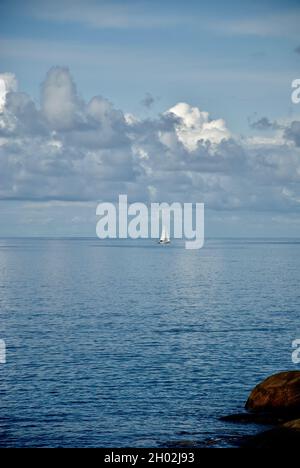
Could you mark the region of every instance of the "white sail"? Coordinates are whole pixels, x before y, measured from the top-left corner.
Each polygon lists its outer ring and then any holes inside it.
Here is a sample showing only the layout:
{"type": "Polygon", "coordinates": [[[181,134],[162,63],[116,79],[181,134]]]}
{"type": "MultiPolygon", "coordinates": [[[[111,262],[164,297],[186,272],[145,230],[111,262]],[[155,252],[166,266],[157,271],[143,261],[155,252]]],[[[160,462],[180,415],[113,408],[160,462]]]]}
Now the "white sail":
{"type": "Polygon", "coordinates": [[[163,226],[162,231],[161,237],[160,238],[160,242],[162,243],[166,243],[170,242],[170,238],[169,237],[168,232],[165,226],[163,226]]]}

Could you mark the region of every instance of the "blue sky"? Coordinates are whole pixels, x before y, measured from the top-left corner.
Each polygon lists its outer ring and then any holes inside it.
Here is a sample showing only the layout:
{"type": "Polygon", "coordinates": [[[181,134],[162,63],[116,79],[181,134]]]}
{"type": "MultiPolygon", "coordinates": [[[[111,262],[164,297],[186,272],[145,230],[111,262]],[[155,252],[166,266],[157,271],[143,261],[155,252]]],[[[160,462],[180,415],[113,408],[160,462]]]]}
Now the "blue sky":
{"type": "Polygon", "coordinates": [[[296,112],[290,102],[290,82],[299,72],[299,59],[293,50],[299,45],[298,21],[300,16],[299,2],[260,1],[244,2],[169,1],[163,2],[152,1],[94,2],[37,1],[2,1],[0,6],[1,26],[0,58],[2,71],[14,71],[20,83],[20,88],[38,99],[40,82],[52,65],[69,65],[82,96],[89,98],[99,93],[110,99],[119,107],[129,112],[143,113],[140,103],[147,91],[157,98],[155,111],[161,111],[179,101],[186,101],[210,111],[215,116],[221,115],[238,131],[247,131],[247,117],[257,113],[276,118],[296,112]],[[293,21],[294,27],[289,27],[295,11],[297,15],[293,21]],[[99,21],[92,22],[94,15],[100,17],[99,21]],[[278,32],[278,24],[282,25],[278,32]]]}
{"type": "MultiPolygon", "coordinates": [[[[299,235],[298,211],[299,199],[297,174],[299,169],[298,127],[292,123],[300,121],[300,106],[291,103],[291,81],[300,77],[300,54],[296,51],[300,44],[300,7],[298,1],[187,1],[56,1],[2,1],[0,5],[0,73],[14,74],[19,87],[9,90],[16,95],[7,100],[7,117],[3,117],[8,128],[13,111],[20,124],[13,132],[3,134],[3,157],[1,202],[3,223],[0,229],[0,235],[23,234],[92,235],[94,210],[90,204],[108,196],[111,179],[120,181],[114,188],[115,192],[130,187],[133,197],[147,198],[143,186],[165,198],[180,197],[191,186],[191,198],[206,202],[209,213],[209,234],[216,235],[223,230],[229,235],[246,235],[249,229],[253,235],[269,235],[275,231],[283,235],[299,235]],[[101,96],[104,101],[97,101],[97,110],[109,101],[108,121],[101,120],[101,127],[110,131],[101,137],[97,148],[87,138],[98,138],[90,128],[85,137],[76,117],[68,130],[59,125],[48,97],[56,102],[53,80],[63,79],[66,92],[62,98],[71,101],[75,113],[85,119],[90,118],[90,110],[85,107],[95,96],[101,96]],[[227,143],[208,135],[199,128],[199,135],[218,146],[209,150],[210,156],[220,155],[220,167],[208,169],[201,160],[196,163],[189,159],[196,151],[185,137],[189,119],[195,107],[199,109],[198,127],[204,111],[209,113],[209,119],[219,127],[219,118],[225,121],[221,131],[227,143]],[[83,171],[98,157],[105,170],[93,184],[99,188],[79,197],[88,179],[66,176],[64,186],[71,185],[65,192],[60,186],[62,175],[58,176],[59,170],[69,163],[73,170],[75,162],[89,152],[83,171]],[[161,115],[183,101],[190,106],[184,115],[176,108],[177,119],[183,119],[182,128],[173,122],[173,129],[178,138],[176,149],[161,115]],[[57,172],[45,175],[45,148],[53,136],[56,131],[60,154],[53,164],[57,172]],[[129,114],[140,122],[127,129],[123,121],[129,114]],[[138,162],[134,159],[137,153],[146,152],[150,161],[146,167],[145,158],[138,162]],[[54,76],[48,73],[53,66],[62,71],[54,76]],[[179,173],[180,158],[184,158],[185,170],[179,173]],[[245,188],[248,167],[252,182],[245,188]],[[80,135],[81,153],[75,155],[80,135]],[[43,166],[35,173],[32,168],[34,164],[43,166]],[[229,139],[234,141],[234,149],[228,149],[229,139]],[[25,101],[21,92],[30,98],[32,105],[25,101]],[[281,155],[289,153],[285,164],[281,155]],[[166,168],[165,155],[171,164],[166,168]],[[16,153],[21,160],[15,165],[16,153]],[[25,110],[20,113],[21,100],[25,110]],[[231,152],[240,154],[232,159],[231,152]],[[120,139],[116,149],[116,134],[120,139]],[[25,186],[26,179],[32,188],[25,186]]],[[[197,157],[208,157],[198,146],[197,157]]],[[[56,106],[55,113],[63,112],[56,106]]]]}

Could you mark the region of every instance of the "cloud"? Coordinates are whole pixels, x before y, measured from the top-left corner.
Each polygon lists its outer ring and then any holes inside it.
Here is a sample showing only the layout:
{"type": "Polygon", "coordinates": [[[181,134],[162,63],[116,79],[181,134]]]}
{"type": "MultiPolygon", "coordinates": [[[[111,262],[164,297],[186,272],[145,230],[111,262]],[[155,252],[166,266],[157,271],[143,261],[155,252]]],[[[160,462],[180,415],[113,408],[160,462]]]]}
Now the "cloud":
{"type": "Polygon", "coordinates": [[[295,52],[298,54],[300,54],[300,46],[299,46],[295,48],[295,52]]]}
{"type": "MultiPolygon", "coordinates": [[[[157,15],[152,8],[143,3],[135,2],[131,3],[127,2],[117,1],[112,2],[91,0],[87,1],[81,0],[56,0],[42,4],[38,1],[31,0],[27,8],[27,13],[38,19],[55,22],[70,23],[80,24],[93,29],[144,29],[163,28],[176,25],[184,19],[170,13],[157,15]]],[[[187,16],[186,20],[191,21],[187,16]]]]}
{"type": "Polygon", "coordinates": [[[263,117],[253,122],[249,121],[249,125],[252,129],[264,131],[269,130],[276,130],[282,127],[275,121],[270,121],[267,117],[263,117]]]}
{"type": "Polygon", "coordinates": [[[53,67],[48,73],[45,80],[42,85],[41,100],[41,110],[51,128],[56,130],[69,129],[73,126],[80,117],[81,105],[80,101],[78,97],[76,87],[67,68],[57,67],[53,67]]]}
{"type": "Polygon", "coordinates": [[[172,114],[178,118],[175,127],[178,138],[188,150],[195,150],[201,140],[207,140],[213,143],[219,143],[224,139],[229,139],[230,134],[223,119],[214,120],[210,119],[208,112],[202,112],[196,107],[192,107],[185,103],[179,103],[167,111],[167,114],[172,114]]]}
{"type": "Polygon", "coordinates": [[[131,190],[126,186],[134,181],[137,171],[132,155],[130,138],[126,135],[126,123],[122,112],[115,109],[110,102],[100,97],[94,97],[88,104],[80,99],[69,71],[63,67],[54,67],[48,73],[41,87],[41,105],[38,109],[29,96],[24,93],[13,92],[7,93],[3,112],[0,117],[0,199],[47,200],[93,200],[114,196],[115,191],[131,190]]]}
{"type": "Polygon", "coordinates": [[[17,89],[17,81],[15,75],[11,73],[3,73],[5,74],[0,74],[0,112],[3,112],[4,107],[6,100],[6,96],[9,92],[18,90],[17,89]]]}
{"type": "Polygon", "coordinates": [[[209,27],[214,29],[219,32],[232,35],[265,37],[276,37],[299,38],[300,9],[298,8],[293,11],[289,10],[290,11],[283,12],[250,17],[250,18],[241,17],[233,20],[222,20],[216,21],[212,24],[209,24],[209,27]]]}
{"type": "Polygon", "coordinates": [[[299,146],[300,148],[300,121],[293,121],[285,130],[285,136],[288,140],[292,140],[298,148],[299,146]]]}
{"type": "Polygon", "coordinates": [[[53,0],[49,2],[41,2],[37,0],[27,0],[26,7],[22,11],[23,15],[43,21],[66,24],[67,23],[78,25],[91,29],[132,30],[138,29],[142,30],[174,28],[182,27],[199,28],[204,31],[212,31],[218,34],[251,35],[265,37],[290,37],[295,38],[299,37],[298,29],[300,14],[299,8],[290,8],[285,11],[271,13],[267,12],[258,16],[243,15],[230,20],[219,20],[212,15],[202,9],[202,19],[188,12],[186,13],[180,8],[162,9],[158,15],[151,2],[125,2],[121,0],[53,0]]]}
{"type": "MultiPolygon", "coordinates": [[[[25,93],[17,92],[15,88],[5,88],[5,99],[0,116],[0,199],[32,201],[46,203],[55,200],[60,203],[106,200],[115,201],[120,193],[127,193],[130,200],[147,201],[203,201],[210,208],[217,210],[239,210],[295,212],[299,209],[300,155],[299,122],[292,122],[279,129],[276,138],[254,138],[245,139],[235,136],[228,128],[224,120],[211,118],[209,113],[187,103],[178,103],[163,113],[153,118],[141,119],[124,113],[99,94],[86,103],[80,96],[69,70],[63,66],[50,69],[41,87],[41,100],[39,106],[25,93]]],[[[269,119],[262,120],[255,128],[270,127],[269,119]]]]}
{"type": "Polygon", "coordinates": [[[155,99],[150,93],[146,93],[145,97],[142,99],[141,104],[148,109],[150,109],[153,105],[155,101],[155,99]]]}

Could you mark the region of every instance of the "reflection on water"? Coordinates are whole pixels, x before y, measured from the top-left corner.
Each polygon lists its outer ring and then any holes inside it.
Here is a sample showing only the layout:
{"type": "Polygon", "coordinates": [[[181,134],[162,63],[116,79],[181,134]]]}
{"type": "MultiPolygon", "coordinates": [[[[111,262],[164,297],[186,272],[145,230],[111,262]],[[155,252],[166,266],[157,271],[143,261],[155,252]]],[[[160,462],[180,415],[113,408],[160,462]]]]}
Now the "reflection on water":
{"type": "Polygon", "coordinates": [[[300,242],[286,240],[210,240],[200,251],[187,251],[180,242],[162,248],[152,241],[42,240],[14,240],[0,240],[0,339],[5,338],[7,346],[7,364],[0,366],[0,446],[165,446],[187,442],[200,445],[206,441],[214,440],[215,445],[230,445],[236,436],[248,431],[250,427],[229,426],[217,420],[219,416],[241,410],[249,391],[260,379],[273,372],[297,367],[291,362],[291,342],[300,337],[299,320],[300,242]]]}

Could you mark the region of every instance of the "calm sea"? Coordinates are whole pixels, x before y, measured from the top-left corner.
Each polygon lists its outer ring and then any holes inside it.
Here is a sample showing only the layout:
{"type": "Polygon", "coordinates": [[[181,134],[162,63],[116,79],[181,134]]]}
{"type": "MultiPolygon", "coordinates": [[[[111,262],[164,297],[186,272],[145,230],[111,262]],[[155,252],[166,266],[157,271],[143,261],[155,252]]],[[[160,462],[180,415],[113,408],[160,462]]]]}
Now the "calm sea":
{"type": "Polygon", "coordinates": [[[153,241],[104,241],[89,239],[1,239],[0,244],[0,338],[5,339],[7,347],[7,363],[0,365],[0,446],[77,447],[165,447],[179,444],[192,445],[231,446],[235,437],[257,430],[255,426],[232,425],[218,421],[219,416],[241,411],[251,388],[263,378],[274,372],[298,368],[291,361],[292,341],[300,336],[300,241],[287,239],[207,240],[204,249],[197,251],[186,251],[180,243],[160,247],[153,241]]]}

